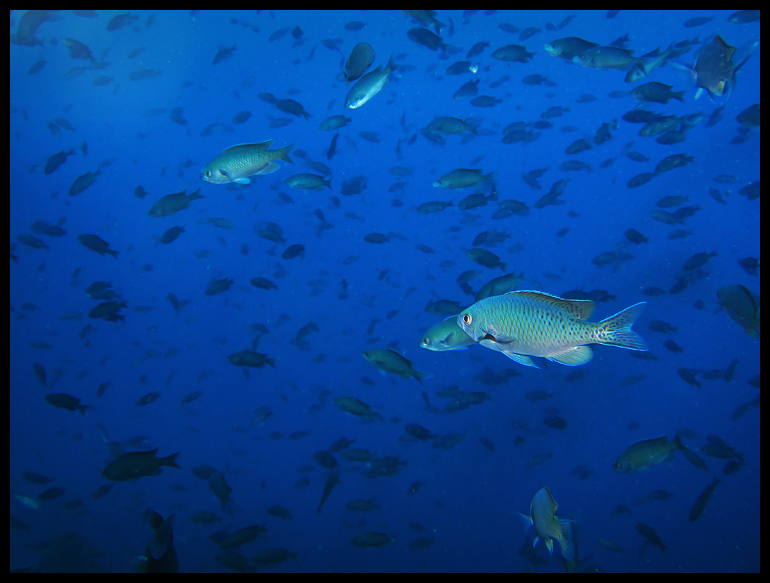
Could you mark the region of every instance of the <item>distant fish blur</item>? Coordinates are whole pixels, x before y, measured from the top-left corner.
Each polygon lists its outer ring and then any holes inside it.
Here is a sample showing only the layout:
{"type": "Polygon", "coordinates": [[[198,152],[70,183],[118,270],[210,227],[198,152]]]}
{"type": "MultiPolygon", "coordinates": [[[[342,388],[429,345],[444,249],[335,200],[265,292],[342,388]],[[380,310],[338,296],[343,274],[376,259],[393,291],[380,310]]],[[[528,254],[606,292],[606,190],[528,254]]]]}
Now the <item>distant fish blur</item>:
{"type": "Polygon", "coordinates": [[[74,155],[74,149],[72,149],[67,152],[61,151],[49,157],[44,168],[44,174],[49,174],[53,172],[61,166],[67,159],[69,155],[74,155]]]}
{"type": "Polygon", "coordinates": [[[384,372],[388,372],[405,379],[414,378],[421,384],[424,378],[430,378],[432,375],[415,370],[412,366],[412,362],[390,349],[376,349],[362,352],[364,358],[373,366],[384,372]]]}
{"type": "Polygon", "coordinates": [[[212,61],[212,65],[216,65],[221,62],[231,57],[233,53],[236,49],[236,44],[231,47],[223,47],[219,49],[212,61]]]}
{"type": "Polygon", "coordinates": [[[274,172],[281,167],[275,160],[281,160],[294,164],[289,155],[293,148],[293,144],[274,150],[267,150],[274,140],[268,140],[260,143],[235,145],[225,150],[206,165],[200,175],[202,180],[215,184],[226,184],[232,182],[243,184],[250,183],[248,177],[257,174],[268,174],[274,172]]]}
{"type": "Polygon", "coordinates": [[[102,256],[109,253],[113,258],[117,259],[119,252],[109,248],[109,243],[108,243],[97,236],[92,234],[82,234],[78,236],[79,242],[85,247],[97,253],[102,256]]]}
{"type": "Polygon", "coordinates": [[[745,286],[739,285],[728,285],[717,290],[717,294],[720,304],[730,318],[741,326],[750,338],[758,338],[760,333],[760,309],[753,295],[745,286]]]}
{"type": "Polygon", "coordinates": [[[157,449],[151,451],[137,452],[132,452],[121,455],[107,465],[102,473],[102,477],[114,481],[123,481],[132,480],[147,476],[154,476],[162,474],[161,466],[166,466],[179,468],[175,461],[178,453],[162,458],[156,458],[157,449]]]}
{"type": "Polygon", "coordinates": [[[615,472],[631,473],[646,469],[666,460],[670,454],[679,449],[687,449],[681,441],[679,432],[678,432],[673,440],[669,441],[665,435],[655,439],[646,440],[638,442],[632,445],[623,452],[616,461],[614,466],[615,472]]]}
{"type": "Polygon", "coordinates": [[[577,366],[589,362],[593,355],[587,344],[601,344],[642,351],[647,351],[646,342],[630,328],[643,310],[645,303],[636,304],[600,322],[587,322],[595,306],[594,302],[589,300],[568,300],[537,291],[514,291],[503,295],[489,297],[474,304],[458,316],[458,324],[470,337],[483,346],[499,351],[516,362],[528,366],[536,366],[529,357],[540,356],[567,366],[577,366]]]}
{"type": "Polygon", "coordinates": [[[358,79],[364,74],[374,61],[375,55],[375,50],[367,43],[363,42],[356,45],[351,52],[344,68],[344,77],[348,84],[358,79]]]}
{"type": "Polygon", "coordinates": [[[451,189],[466,188],[474,186],[479,183],[485,181],[494,182],[494,172],[484,175],[481,169],[456,169],[444,175],[434,182],[433,186],[439,188],[451,189]]]}
{"type": "Polygon", "coordinates": [[[689,522],[694,522],[701,516],[710,499],[713,494],[716,486],[722,481],[713,476],[712,484],[708,485],[699,496],[690,511],[689,516],[689,522]]]}
{"type": "Polygon", "coordinates": [[[144,555],[138,558],[134,564],[135,569],[142,573],[178,573],[178,559],[176,551],[173,545],[173,531],[175,520],[175,514],[171,514],[164,521],[160,514],[148,508],[142,515],[142,519],[152,527],[154,532],[147,545],[144,555]]]}
{"type": "Polygon", "coordinates": [[[164,196],[157,202],[153,205],[148,213],[149,216],[158,218],[167,216],[188,208],[191,202],[198,199],[204,198],[200,193],[199,189],[187,196],[185,191],[169,194],[164,196]]]}

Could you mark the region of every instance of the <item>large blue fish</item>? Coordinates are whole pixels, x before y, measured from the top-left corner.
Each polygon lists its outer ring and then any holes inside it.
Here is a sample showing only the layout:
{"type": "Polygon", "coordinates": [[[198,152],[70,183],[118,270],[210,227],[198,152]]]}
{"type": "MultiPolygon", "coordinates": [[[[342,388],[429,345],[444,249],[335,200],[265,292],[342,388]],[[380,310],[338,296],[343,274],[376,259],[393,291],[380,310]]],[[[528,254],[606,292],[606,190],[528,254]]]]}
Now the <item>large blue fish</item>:
{"type": "Polygon", "coordinates": [[[458,315],[458,325],[476,342],[486,347],[501,352],[516,362],[528,366],[536,366],[529,357],[537,356],[569,366],[575,366],[587,363],[592,359],[592,352],[587,344],[601,344],[642,351],[647,351],[646,342],[630,328],[643,310],[645,303],[639,303],[599,322],[585,321],[592,313],[595,305],[593,301],[564,299],[537,291],[514,291],[503,295],[486,298],[476,303],[458,315]]]}

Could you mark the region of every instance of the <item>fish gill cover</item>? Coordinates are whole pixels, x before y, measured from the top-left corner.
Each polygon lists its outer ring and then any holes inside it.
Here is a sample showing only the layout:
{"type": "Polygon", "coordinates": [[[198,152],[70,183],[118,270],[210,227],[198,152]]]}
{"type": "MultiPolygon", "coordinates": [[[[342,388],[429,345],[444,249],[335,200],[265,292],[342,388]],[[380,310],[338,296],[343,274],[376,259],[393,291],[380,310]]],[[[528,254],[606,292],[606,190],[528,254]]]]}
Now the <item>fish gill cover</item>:
{"type": "Polygon", "coordinates": [[[759,11],[465,12],[400,11],[230,12],[11,11],[10,19],[10,566],[11,570],[86,571],[752,571],[759,571],[759,220],[759,11]],[[557,503],[565,553],[550,554],[518,517],[545,488],[557,503]]]}

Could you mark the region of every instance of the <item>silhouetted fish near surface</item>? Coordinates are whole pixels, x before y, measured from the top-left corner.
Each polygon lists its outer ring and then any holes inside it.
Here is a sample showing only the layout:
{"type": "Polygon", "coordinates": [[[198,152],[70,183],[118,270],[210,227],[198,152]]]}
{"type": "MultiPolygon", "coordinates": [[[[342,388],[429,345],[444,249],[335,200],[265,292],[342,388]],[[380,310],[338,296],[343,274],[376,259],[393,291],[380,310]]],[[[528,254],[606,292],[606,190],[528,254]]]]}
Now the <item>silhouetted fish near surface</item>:
{"type": "Polygon", "coordinates": [[[114,481],[123,481],[132,480],[147,476],[156,476],[162,473],[161,466],[166,466],[179,468],[175,461],[178,453],[162,458],[156,458],[157,449],[151,451],[126,453],[120,456],[108,464],[102,472],[102,476],[107,479],[114,481]]]}
{"type": "Polygon", "coordinates": [[[255,540],[266,532],[265,526],[254,525],[239,529],[228,535],[219,543],[220,550],[231,550],[237,548],[255,540]]]}
{"type": "Polygon", "coordinates": [[[331,472],[326,480],[319,505],[317,508],[317,514],[320,515],[321,509],[336,485],[339,480],[340,471],[341,471],[340,467],[335,467],[331,472]]]}
{"type": "Polygon", "coordinates": [[[109,248],[109,243],[108,243],[97,236],[92,234],[82,234],[78,236],[79,242],[85,247],[97,253],[102,256],[106,253],[112,255],[116,260],[119,252],[113,250],[109,248]]]}
{"type": "Polygon", "coordinates": [[[262,368],[266,365],[276,368],[274,359],[270,358],[266,355],[249,351],[243,351],[241,352],[234,353],[228,356],[228,362],[236,366],[256,368],[262,368]]]}
{"type": "Polygon", "coordinates": [[[129,13],[125,13],[114,16],[107,24],[106,30],[112,32],[129,25],[133,20],[137,20],[139,16],[137,15],[132,15],[129,13]]]}
{"type": "Polygon", "coordinates": [[[667,547],[668,546],[664,545],[661,539],[654,529],[646,524],[639,522],[635,524],[637,530],[648,542],[654,546],[659,548],[664,554],[667,547]]]}
{"type": "Polygon", "coordinates": [[[81,193],[94,183],[97,177],[102,174],[98,168],[96,172],[88,172],[75,179],[68,192],[69,196],[75,196],[81,193]]]}
{"type": "Polygon", "coordinates": [[[62,43],[66,46],[70,53],[69,55],[71,59],[80,59],[89,60],[94,64],[96,61],[92,54],[92,53],[88,46],[75,39],[69,38],[64,38],[62,43]]]}
{"type": "Polygon", "coordinates": [[[514,291],[503,295],[490,297],[476,303],[458,316],[458,324],[470,337],[483,346],[499,351],[516,362],[528,366],[536,366],[529,356],[540,356],[567,366],[576,366],[589,362],[593,355],[587,344],[601,344],[642,351],[647,351],[646,342],[630,329],[646,305],[643,301],[599,322],[587,322],[595,307],[594,302],[589,300],[568,300],[537,291],[514,291]]]}
{"type": "Polygon", "coordinates": [[[224,47],[219,49],[214,58],[211,65],[215,65],[231,57],[233,53],[236,49],[236,44],[231,47],[224,47]]]}
{"type": "Polygon", "coordinates": [[[505,62],[516,62],[527,63],[536,53],[529,53],[523,45],[509,44],[495,50],[491,55],[494,59],[505,62]]]}
{"type": "Polygon", "coordinates": [[[639,101],[646,102],[651,102],[667,104],[669,99],[674,99],[684,102],[684,91],[672,91],[673,86],[664,84],[659,82],[648,82],[635,87],[631,92],[632,96],[639,101]]]}
{"type": "Polygon", "coordinates": [[[45,396],[46,402],[58,408],[61,408],[72,412],[77,411],[83,415],[85,411],[92,407],[80,404],[80,399],[64,393],[52,393],[45,396]]]}
{"type": "Polygon", "coordinates": [[[356,45],[351,52],[344,68],[344,77],[348,84],[358,79],[364,74],[374,61],[375,55],[375,50],[367,43],[363,42],[356,45]]]}
{"type": "Polygon", "coordinates": [[[714,476],[712,484],[706,487],[696,500],[689,514],[689,522],[694,522],[700,517],[708,503],[716,487],[721,481],[714,476]]]}
{"type": "Polygon", "coordinates": [[[68,156],[76,154],[75,153],[74,149],[67,152],[61,151],[49,157],[46,163],[44,170],[44,174],[49,174],[53,172],[57,169],[67,160],[68,156]]]}
{"type": "Polygon", "coordinates": [[[424,28],[414,28],[407,31],[407,35],[410,40],[431,50],[436,52],[439,48],[445,53],[449,45],[443,42],[442,38],[436,34],[424,28]]]}
{"type": "Polygon", "coordinates": [[[387,545],[395,542],[397,537],[392,537],[384,533],[374,532],[365,532],[352,537],[350,541],[354,546],[367,548],[387,545]]]}

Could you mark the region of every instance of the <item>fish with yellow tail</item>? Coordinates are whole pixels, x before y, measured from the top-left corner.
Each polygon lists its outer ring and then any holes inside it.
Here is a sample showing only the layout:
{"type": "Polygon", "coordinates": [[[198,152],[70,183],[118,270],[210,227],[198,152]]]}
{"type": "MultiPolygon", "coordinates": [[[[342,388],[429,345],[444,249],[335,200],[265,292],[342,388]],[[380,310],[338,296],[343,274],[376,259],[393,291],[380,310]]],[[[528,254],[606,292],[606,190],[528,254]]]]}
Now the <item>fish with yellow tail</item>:
{"type": "Polygon", "coordinates": [[[276,160],[280,160],[294,164],[289,155],[294,148],[293,144],[274,150],[267,150],[274,140],[268,140],[260,143],[236,145],[226,149],[205,166],[200,175],[202,180],[215,184],[227,184],[231,182],[242,184],[251,183],[248,177],[258,174],[267,174],[277,171],[280,167],[276,160]]]}
{"type": "Polygon", "coordinates": [[[645,340],[630,329],[644,308],[645,302],[639,303],[599,322],[588,322],[596,304],[589,300],[568,300],[537,291],[514,291],[503,295],[486,298],[474,304],[457,316],[458,325],[478,344],[500,352],[521,365],[537,367],[529,357],[538,356],[568,366],[584,365],[592,359],[593,353],[587,344],[600,344],[640,351],[648,350],[645,340]]]}

